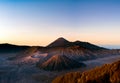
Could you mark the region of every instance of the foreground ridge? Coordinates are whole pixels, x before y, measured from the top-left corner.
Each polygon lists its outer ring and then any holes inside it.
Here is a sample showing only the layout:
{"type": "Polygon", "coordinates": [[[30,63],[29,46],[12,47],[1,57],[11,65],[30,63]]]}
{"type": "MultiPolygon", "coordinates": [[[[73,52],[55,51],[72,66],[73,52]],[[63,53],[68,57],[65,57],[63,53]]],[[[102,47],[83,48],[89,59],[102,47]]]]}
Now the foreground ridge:
{"type": "Polygon", "coordinates": [[[80,73],[81,72],[69,73],[62,76],[60,76],[54,79],[52,83],[120,83],[120,61],[118,61],[112,64],[106,64],[101,67],[97,67],[93,69],[86,72],[80,73]]]}

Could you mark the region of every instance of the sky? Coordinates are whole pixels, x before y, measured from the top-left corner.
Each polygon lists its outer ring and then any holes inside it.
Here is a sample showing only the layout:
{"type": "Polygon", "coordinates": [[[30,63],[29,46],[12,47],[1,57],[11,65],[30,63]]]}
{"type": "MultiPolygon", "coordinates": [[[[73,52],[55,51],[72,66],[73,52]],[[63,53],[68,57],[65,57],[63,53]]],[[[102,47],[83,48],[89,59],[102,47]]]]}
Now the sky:
{"type": "Polygon", "coordinates": [[[79,40],[82,41],[86,41],[94,44],[106,46],[120,46],[120,1],[118,0],[0,0],[0,43],[8,43],[22,45],[36,45],[45,46],[49,44],[51,42],[60,37],[63,37],[71,41],[79,40]]]}

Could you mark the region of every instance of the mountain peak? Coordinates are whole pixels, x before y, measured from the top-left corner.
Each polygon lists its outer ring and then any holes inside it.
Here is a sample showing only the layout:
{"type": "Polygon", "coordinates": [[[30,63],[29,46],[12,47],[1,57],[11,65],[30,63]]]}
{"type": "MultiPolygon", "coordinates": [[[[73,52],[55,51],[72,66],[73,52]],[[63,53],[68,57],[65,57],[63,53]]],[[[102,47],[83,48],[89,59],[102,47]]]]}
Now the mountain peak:
{"type": "Polygon", "coordinates": [[[66,39],[62,37],[60,37],[56,40],[64,40],[65,42],[66,39]]]}
{"type": "Polygon", "coordinates": [[[57,39],[53,42],[46,47],[58,47],[63,46],[69,43],[69,41],[62,37],[61,37],[57,39]]]}

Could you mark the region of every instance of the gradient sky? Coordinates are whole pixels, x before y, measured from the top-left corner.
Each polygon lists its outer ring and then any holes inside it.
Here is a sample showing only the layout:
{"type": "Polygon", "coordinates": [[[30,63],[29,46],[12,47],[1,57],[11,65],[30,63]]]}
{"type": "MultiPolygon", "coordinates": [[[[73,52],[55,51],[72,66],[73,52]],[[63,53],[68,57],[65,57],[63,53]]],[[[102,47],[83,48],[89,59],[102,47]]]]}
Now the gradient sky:
{"type": "Polygon", "coordinates": [[[59,37],[63,37],[71,41],[79,40],[83,41],[87,41],[98,45],[120,45],[120,1],[118,0],[0,0],[0,43],[9,43],[21,45],[43,45],[43,46],[48,44],[54,40],[59,37]]]}

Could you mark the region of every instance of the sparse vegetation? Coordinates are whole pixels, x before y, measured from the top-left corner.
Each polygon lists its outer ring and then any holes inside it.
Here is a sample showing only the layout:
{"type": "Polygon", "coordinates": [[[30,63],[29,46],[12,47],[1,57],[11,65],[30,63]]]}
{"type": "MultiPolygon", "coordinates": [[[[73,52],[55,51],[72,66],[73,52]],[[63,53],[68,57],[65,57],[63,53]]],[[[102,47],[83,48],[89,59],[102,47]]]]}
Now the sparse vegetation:
{"type": "Polygon", "coordinates": [[[55,79],[54,79],[52,83],[120,83],[120,61],[119,61],[117,62],[116,62],[112,64],[106,64],[101,67],[96,67],[95,69],[87,71],[88,72],[79,73],[81,72],[69,73],[63,76],[58,77],[55,79]]]}

